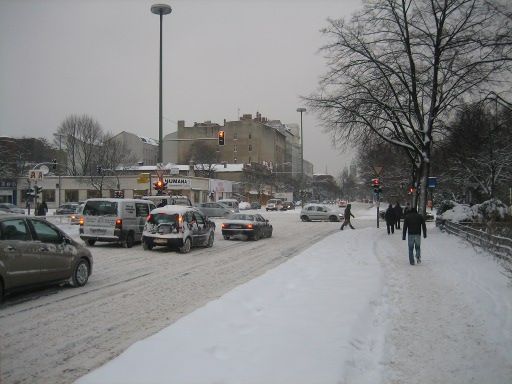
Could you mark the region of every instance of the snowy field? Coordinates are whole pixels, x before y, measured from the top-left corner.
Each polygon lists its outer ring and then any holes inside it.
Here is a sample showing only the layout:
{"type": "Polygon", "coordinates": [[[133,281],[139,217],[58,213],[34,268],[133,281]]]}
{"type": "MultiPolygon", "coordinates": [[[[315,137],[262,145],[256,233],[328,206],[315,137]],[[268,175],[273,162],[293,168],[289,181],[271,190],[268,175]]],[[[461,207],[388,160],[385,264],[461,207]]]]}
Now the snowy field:
{"type": "Polygon", "coordinates": [[[512,282],[491,256],[468,245],[456,237],[440,232],[432,223],[428,223],[428,238],[422,241],[422,264],[413,266],[408,263],[407,246],[400,233],[387,235],[384,224],[378,230],[375,225],[375,210],[355,204],[353,223],[357,230],[337,231],[304,249],[296,256],[188,314],[154,335],[135,343],[119,356],[103,366],[78,380],[77,384],[108,383],[344,383],[416,383],[512,383],[512,282]]]}

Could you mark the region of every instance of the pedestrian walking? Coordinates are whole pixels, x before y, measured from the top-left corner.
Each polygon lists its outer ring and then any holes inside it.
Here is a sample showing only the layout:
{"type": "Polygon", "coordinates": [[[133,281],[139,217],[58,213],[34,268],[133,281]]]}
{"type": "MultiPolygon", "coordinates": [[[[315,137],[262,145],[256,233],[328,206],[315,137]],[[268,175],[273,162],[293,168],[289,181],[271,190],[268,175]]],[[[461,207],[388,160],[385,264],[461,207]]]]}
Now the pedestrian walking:
{"type": "Polygon", "coordinates": [[[388,236],[390,234],[394,234],[395,221],[396,221],[395,211],[391,203],[389,206],[386,211],[385,214],[385,218],[388,236]]]}
{"type": "Polygon", "coordinates": [[[352,225],[350,219],[351,216],[355,218],[355,217],[351,212],[351,204],[347,204],[347,207],[345,208],[344,215],[344,221],[340,229],[341,230],[343,230],[345,225],[348,225],[351,229],[355,229],[352,225]]]}
{"type": "Polygon", "coordinates": [[[46,202],[43,200],[39,205],[38,207],[37,214],[39,216],[46,216],[48,209],[46,202]]]}
{"type": "Polygon", "coordinates": [[[403,227],[403,232],[402,239],[406,240],[406,233],[408,237],[408,242],[409,260],[411,265],[415,264],[413,252],[415,248],[416,254],[416,261],[418,264],[421,263],[421,235],[423,230],[423,237],[426,238],[427,237],[425,220],[422,215],[418,214],[415,208],[411,208],[408,213],[405,217],[403,227]]]}
{"type": "Polygon", "coordinates": [[[403,216],[403,213],[402,208],[400,205],[398,201],[397,200],[395,207],[394,206],[395,218],[396,221],[395,224],[396,229],[400,229],[400,223],[403,216]]]}

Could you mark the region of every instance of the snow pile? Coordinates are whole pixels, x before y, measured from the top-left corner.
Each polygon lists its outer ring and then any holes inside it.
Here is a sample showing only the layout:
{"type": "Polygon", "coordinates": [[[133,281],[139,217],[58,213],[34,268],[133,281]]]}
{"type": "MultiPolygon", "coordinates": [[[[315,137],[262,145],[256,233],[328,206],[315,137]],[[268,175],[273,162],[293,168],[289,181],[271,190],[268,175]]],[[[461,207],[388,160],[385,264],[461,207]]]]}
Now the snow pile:
{"type": "MultiPolygon", "coordinates": [[[[482,223],[493,221],[501,221],[510,219],[507,206],[498,199],[491,199],[480,204],[476,204],[471,207],[465,204],[459,204],[449,201],[453,204],[453,208],[444,211],[440,216],[443,219],[457,222],[466,221],[478,222],[482,223]]],[[[442,204],[446,206],[446,202],[442,204]]]]}

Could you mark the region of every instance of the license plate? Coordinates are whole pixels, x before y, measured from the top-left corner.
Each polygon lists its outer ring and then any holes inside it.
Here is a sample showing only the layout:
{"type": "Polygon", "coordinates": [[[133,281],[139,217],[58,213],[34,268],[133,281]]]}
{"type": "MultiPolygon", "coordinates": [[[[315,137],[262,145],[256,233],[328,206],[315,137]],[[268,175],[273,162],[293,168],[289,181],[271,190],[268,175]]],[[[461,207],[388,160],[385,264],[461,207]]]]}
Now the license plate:
{"type": "Polygon", "coordinates": [[[167,240],[165,239],[155,239],[152,241],[156,244],[161,245],[165,245],[167,244],[167,240]]]}
{"type": "Polygon", "coordinates": [[[104,229],[92,228],[90,231],[91,233],[96,234],[103,234],[107,231],[104,229]]]}
{"type": "Polygon", "coordinates": [[[231,225],[230,227],[233,229],[239,229],[243,227],[240,225],[231,225]]]}

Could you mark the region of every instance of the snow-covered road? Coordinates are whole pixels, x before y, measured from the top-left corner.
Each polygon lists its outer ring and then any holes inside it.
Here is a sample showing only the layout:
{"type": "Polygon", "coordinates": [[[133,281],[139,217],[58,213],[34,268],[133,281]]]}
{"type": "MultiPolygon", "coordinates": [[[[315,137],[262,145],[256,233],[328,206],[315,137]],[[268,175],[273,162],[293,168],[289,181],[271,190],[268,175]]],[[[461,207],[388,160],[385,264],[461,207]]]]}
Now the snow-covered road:
{"type": "Polygon", "coordinates": [[[195,249],[188,255],[162,251],[144,252],[139,247],[128,250],[109,245],[94,247],[95,271],[88,285],[80,289],[48,289],[32,300],[11,299],[0,311],[0,383],[68,383],[91,371],[79,380],[79,384],[104,383],[345,383],[427,384],[436,383],[510,383],[512,376],[512,287],[509,279],[492,257],[469,246],[461,240],[441,232],[429,223],[429,236],[422,244],[422,265],[409,266],[405,243],[397,233],[387,236],[385,228],[375,229],[375,210],[356,204],[354,224],[357,230],[339,231],[337,223],[300,223],[297,212],[267,213],[275,227],[274,238],[251,242],[217,240],[213,249],[195,249]]]}

